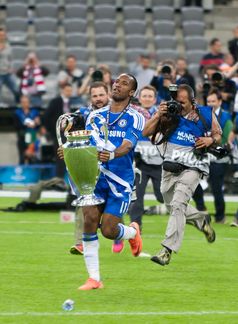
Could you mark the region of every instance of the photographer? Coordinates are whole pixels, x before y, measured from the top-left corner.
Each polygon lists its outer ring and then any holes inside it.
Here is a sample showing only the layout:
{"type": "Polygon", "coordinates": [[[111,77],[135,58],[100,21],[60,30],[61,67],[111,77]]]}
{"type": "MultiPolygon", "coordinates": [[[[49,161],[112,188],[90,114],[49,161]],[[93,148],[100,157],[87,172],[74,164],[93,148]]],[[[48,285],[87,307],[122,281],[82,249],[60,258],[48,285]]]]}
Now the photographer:
{"type": "Polygon", "coordinates": [[[65,68],[60,71],[58,75],[58,84],[61,90],[63,89],[66,84],[71,84],[72,86],[72,95],[70,99],[70,103],[71,105],[75,105],[82,104],[83,100],[81,96],[81,89],[82,83],[84,76],[84,72],[80,69],[77,66],[77,61],[75,56],[73,55],[68,55],[66,59],[65,68]]]}
{"type": "MultiPolygon", "coordinates": [[[[214,198],[215,206],[215,223],[225,223],[225,205],[223,187],[225,174],[228,167],[229,161],[229,156],[226,157],[213,161],[210,165],[210,171],[209,180],[214,198]]],[[[233,127],[233,124],[229,113],[225,111],[221,108],[222,100],[221,93],[215,89],[211,89],[208,95],[207,100],[208,105],[212,107],[214,112],[221,127],[222,131],[222,135],[221,144],[224,145],[228,143],[228,138],[231,131],[233,127]]]]}
{"type": "Polygon", "coordinates": [[[216,65],[208,65],[204,70],[204,81],[202,86],[203,98],[205,104],[207,104],[207,96],[211,88],[215,88],[219,90],[221,94],[222,100],[222,108],[232,114],[233,110],[233,104],[237,89],[236,90],[236,85],[234,81],[224,76],[216,65]]]}
{"type": "Polygon", "coordinates": [[[162,100],[166,100],[167,102],[170,98],[169,87],[172,84],[180,84],[189,83],[183,78],[176,74],[176,69],[175,62],[172,60],[164,60],[161,65],[160,63],[158,66],[157,71],[158,74],[154,76],[150,83],[157,91],[157,104],[159,104],[162,100]]]}
{"type": "Polygon", "coordinates": [[[159,107],[158,111],[146,124],[143,133],[144,137],[152,135],[154,140],[158,136],[162,137],[158,143],[164,142],[163,149],[161,153],[164,159],[162,175],[161,190],[166,206],[170,212],[170,216],[166,232],[165,238],[162,243],[163,248],[159,253],[151,258],[151,260],[162,265],[169,264],[172,252],[178,252],[182,242],[184,231],[186,221],[194,226],[204,233],[208,242],[211,243],[215,241],[215,233],[210,224],[210,218],[189,204],[191,198],[203,175],[209,173],[209,160],[205,154],[203,158],[197,155],[197,151],[207,149],[221,141],[221,130],[215,115],[210,108],[196,105],[193,91],[191,87],[185,84],[178,86],[177,92],[172,97],[176,97],[176,101],[162,102],[159,107]]]}

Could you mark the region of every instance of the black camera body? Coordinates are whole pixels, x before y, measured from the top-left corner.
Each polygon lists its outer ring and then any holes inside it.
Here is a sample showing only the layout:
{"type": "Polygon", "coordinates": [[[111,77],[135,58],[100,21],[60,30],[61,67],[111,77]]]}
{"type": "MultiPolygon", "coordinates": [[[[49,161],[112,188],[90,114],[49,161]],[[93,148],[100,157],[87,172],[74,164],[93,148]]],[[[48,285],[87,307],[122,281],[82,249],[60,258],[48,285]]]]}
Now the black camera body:
{"type": "Polygon", "coordinates": [[[93,82],[102,81],[103,81],[103,72],[100,70],[95,70],[92,74],[92,76],[91,77],[93,82]]]}
{"type": "Polygon", "coordinates": [[[172,80],[171,79],[172,70],[171,67],[169,65],[166,65],[162,66],[162,67],[160,72],[164,79],[172,80]]]}
{"type": "Polygon", "coordinates": [[[169,115],[180,115],[182,110],[182,106],[177,100],[176,102],[178,86],[175,84],[171,84],[169,87],[169,89],[170,95],[172,99],[171,100],[167,102],[168,112],[169,115]]]}
{"type": "Polygon", "coordinates": [[[199,149],[194,148],[194,153],[197,157],[201,159],[204,158],[207,153],[209,153],[213,155],[218,159],[221,159],[225,157],[230,155],[231,151],[229,146],[228,145],[224,145],[224,146],[211,147],[199,149]]]}

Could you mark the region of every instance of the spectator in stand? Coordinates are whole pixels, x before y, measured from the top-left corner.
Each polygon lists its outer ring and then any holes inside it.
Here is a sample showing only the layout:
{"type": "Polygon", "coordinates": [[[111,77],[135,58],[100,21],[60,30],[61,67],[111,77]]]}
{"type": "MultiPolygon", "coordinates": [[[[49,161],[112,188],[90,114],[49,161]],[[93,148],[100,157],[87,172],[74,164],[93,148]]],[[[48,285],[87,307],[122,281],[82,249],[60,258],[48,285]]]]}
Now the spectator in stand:
{"type": "Polygon", "coordinates": [[[136,78],[138,82],[138,91],[145,86],[149,84],[153,78],[155,71],[150,67],[151,65],[151,59],[149,55],[143,54],[139,56],[139,57],[135,63],[131,63],[129,66],[129,70],[131,74],[133,74],[136,78]]]}
{"type": "Polygon", "coordinates": [[[56,159],[56,176],[62,178],[64,177],[65,171],[65,166],[64,161],[59,158],[57,154],[58,144],[56,133],[56,124],[57,120],[62,114],[71,112],[70,105],[70,99],[72,95],[72,85],[70,84],[64,84],[63,88],[62,86],[61,94],[55,98],[51,100],[43,116],[43,118],[42,122],[44,127],[44,131],[49,133],[50,136],[53,142],[56,159]]]}
{"type": "Polygon", "coordinates": [[[20,101],[19,100],[19,92],[15,79],[13,75],[12,58],[12,50],[10,45],[7,40],[7,37],[6,32],[4,28],[0,28],[0,91],[1,89],[3,84],[9,88],[9,89],[13,94],[16,102],[20,101]]]}
{"type": "Polygon", "coordinates": [[[187,80],[187,84],[191,86],[191,87],[194,91],[194,94],[196,89],[195,85],[195,81],[194,77],[190,74],[188,70],[187,63],[186,59],[182,57],[181,57],[176,60],[176,71],[177,75],[181,77],[182,78],[187,80]]]}
{"type": "Polygon", "coordinates": [[[234,38],[228,41],[228,47],[229,51],[233,57],[235,62],[237,62],[238,60],[238,26],[236,26],[233,31],[234,38]]]}
{"type": "Polygon", "coordinates": [[[16,127],[18,140],[17,143],[19,155],[19,163],[21,164],[30,163],[34,163],[37,159],[37,149],[39,141],[38,137],[39,131],[40,119],[40,115],[38,110],[30,107],[30,101],[28,97],[23,94],[20,99],[20,108],[17,108],[15,112],[15,125],[16,127]]]}
{"type": "Polygon", "coordinates": [[[222,49],[222,45],[220,40],[217,38],[213,38],[210,42],[210,52],[204,55],[200,62],[200,72],[203,73],[204,67],[208,65],[214,64],[218,66],[220,66],[224,61],[224,55],[221,50],[222,49]]]}
{"type": "Polygon", "coordinates": [[[37,107],[42,107],[42,96],[46,91],[46,87],[44,78],[49,74],[49,70],[45,67],[41,65],[37,56],[35,52],[30,52],[27,56],[24,65],[16,71],[17,76],[21,79],[20,90],[21,94],[29,96],[30,101],[32,106],[37,107]]]}
{"type": "Polygon", "coordinates": [[[72,84],[72,96],[70,99],[70,104],[73,105],[80,105],[84,102],[81,96],[82,93],[81,88],[82,83],[84,76],[84,72],[80,69],[77,66],[77,61],[75,56],[73,55],[69,55],[66,59],[65,68],[59,72],[58,77],[58,84],[61,89],[66,85],[64,84],[72,84]]]}
{"type": "Polygon", "coordinates": [[[157,74],[153,77],[150,83],[157,91],[157,104],[158,104],[163,100],[167,101],[171,99],[171,97],[169,91],[169,86],[172,84],[186,84],[187,80],[177,75],[175,62],[172,60],[166,60],[158,64],[157,70],[157,74]]]}

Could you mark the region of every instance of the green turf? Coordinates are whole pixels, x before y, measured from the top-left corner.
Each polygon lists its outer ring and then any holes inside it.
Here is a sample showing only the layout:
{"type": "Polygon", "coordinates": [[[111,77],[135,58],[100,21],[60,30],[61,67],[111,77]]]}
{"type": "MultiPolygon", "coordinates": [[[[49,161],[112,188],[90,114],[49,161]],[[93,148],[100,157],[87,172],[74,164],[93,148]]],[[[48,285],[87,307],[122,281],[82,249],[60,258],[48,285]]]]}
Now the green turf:
{"type": "MultiPolygon", "coordinates": [[[[127,242],[122,255],[115,255],[111,253],[111,242],[100,236],[100,250],[101,272],[104,283],[105,289],[86,292],[77,291],[77,287],[83,283],[87,278],[83,257],[68,254],[68,250],[74,241],[73,235],[74,224],[59,224],[59,212],[28,212],[22,213],[0,212],[0,251],[1,255],[0,296],[0,323],[37,323],[155,323],[238,323],[238,311],[237,302],[238,282],[237,278],[238,268],[237,258],[238,244],[238,229],[225,225],[214,225],[217,233],[217,241],[213,244],[208,244],[203,234],[199,232],[191,226],[187,226],[182,247],[178,255],[173,255],[170,265],[163,267],[151,262],[148,258],[132,258],[127,242]],[[64,312],[61,308],[63,301],[69,298],[75,300],[75,309],[70,312],[64,312]]],[[[160,242],[163,237],[168,218],[167,216],[145,216],[143,230],[144,252],[154,254],[160,247],[160,242]]],[[[0,204],[1,208],[15,205],[21,199],[0,198],[0,204]]],[[[235,212],[237,204],[229,203],[226,208],[231,213],[235,212]]],[[[208,206],[210,212],[214,211],[211,202],[208,206]]],[[[226,221],[231,222],[230,216],[226,221]]]]}

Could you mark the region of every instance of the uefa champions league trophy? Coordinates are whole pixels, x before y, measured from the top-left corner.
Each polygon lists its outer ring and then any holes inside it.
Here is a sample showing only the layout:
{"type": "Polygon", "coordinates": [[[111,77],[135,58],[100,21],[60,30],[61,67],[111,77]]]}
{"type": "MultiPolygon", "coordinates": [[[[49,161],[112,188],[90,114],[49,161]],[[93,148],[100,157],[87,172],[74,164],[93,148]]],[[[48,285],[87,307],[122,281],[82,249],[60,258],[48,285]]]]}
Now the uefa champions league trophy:
{"type": "Polygon", "coordinates": [[[88,130],[82,130],[70,131],[73,125],[73,114],[63,114],[58,119],[56,125],[56,130],[58,143],[63,149],[65,163],[70,176],[77,188],[81,196],[72,202],[72,206],[87,206],[96,205],[104,203],[104,200],[95,196],[93,192],[100,172],[99,169],[99,162],[97,158],[97,147],[90,144],[90,140],[92,136],[92,132],[99,134],[99,130],[94,122],[95,117],[100,119],[105,132],[105,142],[106,144],[108,132],[105,119],[101,115],[97,114],[91,118],[90,123],[94,131],[88,130]],[[61,135],[64,128],[64,135],[67,140],[63,145],[61,135]],[[62,125],[63,123],[66,127],[62,125]]]}

